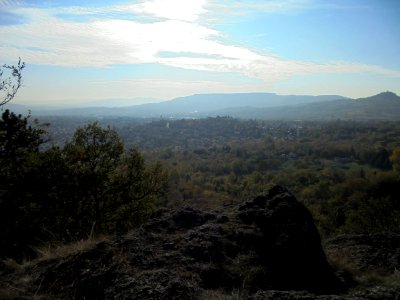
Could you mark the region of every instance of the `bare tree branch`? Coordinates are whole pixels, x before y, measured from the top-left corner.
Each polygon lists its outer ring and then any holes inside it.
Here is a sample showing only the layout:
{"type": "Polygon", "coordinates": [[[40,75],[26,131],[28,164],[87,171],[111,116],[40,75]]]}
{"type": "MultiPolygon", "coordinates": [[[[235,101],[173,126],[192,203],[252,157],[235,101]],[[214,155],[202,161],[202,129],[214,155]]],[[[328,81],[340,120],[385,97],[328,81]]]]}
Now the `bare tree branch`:
{"type": "Polygon", "coordinates": [[[22,71],[25,66],[25,62],[21,62],[21,58],[20,57],[17,66],[4,64],[0,69],[0,90],[1,94],[0,99],[0,106],[3,106],[14,98],[18,90],[22,84],[22,71]],[[11,74],[7,78],[3,78],[3,75],[5,75],[4,70],[11,74]]]}

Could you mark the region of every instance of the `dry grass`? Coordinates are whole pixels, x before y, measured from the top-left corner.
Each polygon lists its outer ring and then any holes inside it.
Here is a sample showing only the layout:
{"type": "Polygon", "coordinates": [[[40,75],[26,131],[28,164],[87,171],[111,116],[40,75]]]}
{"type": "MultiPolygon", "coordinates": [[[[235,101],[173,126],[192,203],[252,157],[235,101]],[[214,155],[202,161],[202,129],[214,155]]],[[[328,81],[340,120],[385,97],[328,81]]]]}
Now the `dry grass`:
{"type": "Polygon", "coordinates": [[[240,300],[244,298],[242,296],[241,298],[239,291],[233,291],[230,293],[225,292],[227,291],[219,290],[206,290],[200,295],[199,299],[202,300],[240,300]]]}
{"type": "Polygon", "coordinates": [[[38,257],[35,262],[65,257],[71,255],[75,254],[92,249],[94,246],[100,242],[110,241],[110,236],[100,236],[100,237],[84,239],[69,244],[59,245],[49,245],[45,247],[39,247],[34,250],[38,253],[38,257]]]}
{"type": "Polygon", "coordinates": [[[385,285],[392,286],[400,287],[400,270],[395,270],[395,272],[389,276],[386,276],[384,280],[385,285]]]}
{"type": "Polygon", "coordinates": [[[388,274],[383,272],[375,271],[366,271],[356,278],[359,283],[360,283],[361,287],[369,287],[379,285],[391,287],[400,287],[400,272],[396,271],[394,273],[388,274]]]}
{"type": "Polygon", "coordinates": [[[48,300],[57,299],[50,295],[41,295],[40,290],[40,284],[37,286],[33,284],[33,278],[35,274],[31,273],[33,269],[31,267],[40,262],[48,260],[60,258],[86,251],[87,251],[93,248],[100,242],[109,241],[111,237],[104,236],[94,238],[90,238],[85,240],[81,240],[70,244],[37,248],[38,257],[34,260],[19,263],[11,259],[8,259],[1,262],[2,268],[0,275],[0,299],[19,299],[48,300]]]}
{"type": "Polygon", "coordinates": [[[363,289],[367,287],[371,287],[379,285],[383,286],[396,287],[400,287],[400,270],[395,270],[391,273],[387,271],[378,269],[366,270],[361,270],[347,255],[343,255],[343,253],[336,253],[329,252],[327,255],[328,260],[332,267],[336,270],[343,273],[344,272],[351,275],[351,276],[357,284],[356,289],[363,289]]]}
{"type": "Polygon", "coordinates": [[[326,252],[327,259],[330,264],[335,270],[347,272],[353,275],[354,276],[361,275],[361,272],[359,268],[347,255],[343,255],[343,253],[326,252]]]}

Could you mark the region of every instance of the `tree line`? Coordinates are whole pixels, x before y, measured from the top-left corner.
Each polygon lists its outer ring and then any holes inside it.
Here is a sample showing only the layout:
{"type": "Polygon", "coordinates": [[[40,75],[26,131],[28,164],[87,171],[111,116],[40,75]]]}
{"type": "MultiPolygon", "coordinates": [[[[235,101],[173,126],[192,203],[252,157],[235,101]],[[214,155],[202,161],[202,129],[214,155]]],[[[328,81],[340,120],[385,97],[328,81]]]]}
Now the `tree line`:
{"type": "Polygon", "coordinates": [[[135,147],[125,152],[122,140],[114,130],[102,127],[95,123],[91,123],[77,130],[71,140],[62,147],[52,147],[44,151],[39,150],[46,130],[37,123],[29,122],[29,118],[4,110],[0,122],[0,253],[0,257],[13,257],[18,258],[34,256],[33,246],[54,242],[69,242],[101,234],[120,234],[143,223],[150,215],[154,208],[156,201],[165,193],[168,181],[167,173],[159,163],[150,164],[146,162],[142,154],[135,147]]]}

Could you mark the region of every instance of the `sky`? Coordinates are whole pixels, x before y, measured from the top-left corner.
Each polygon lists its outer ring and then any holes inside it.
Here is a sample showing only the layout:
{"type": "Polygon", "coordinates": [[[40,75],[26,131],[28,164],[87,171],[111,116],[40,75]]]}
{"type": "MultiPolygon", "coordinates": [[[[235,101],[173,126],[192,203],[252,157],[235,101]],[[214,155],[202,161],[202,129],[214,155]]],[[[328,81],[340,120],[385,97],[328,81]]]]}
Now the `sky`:
{"type": "Polygon", "coordinates": [[[366,97],[385,91],[391,91],[400,94],[400,1],[396,0],[158,0],[123,1],[0,0],[0,64],[17,64],[19,56],[27,64],[23,72],[23,85],[13,102],[31,105],[85,105],[102,101],[103,105],[136,104],[165,100],[193,94],[207,93],[271,92],[284,95],[292,94],[311,95],[335,94],[353,98],[366,97]]]}

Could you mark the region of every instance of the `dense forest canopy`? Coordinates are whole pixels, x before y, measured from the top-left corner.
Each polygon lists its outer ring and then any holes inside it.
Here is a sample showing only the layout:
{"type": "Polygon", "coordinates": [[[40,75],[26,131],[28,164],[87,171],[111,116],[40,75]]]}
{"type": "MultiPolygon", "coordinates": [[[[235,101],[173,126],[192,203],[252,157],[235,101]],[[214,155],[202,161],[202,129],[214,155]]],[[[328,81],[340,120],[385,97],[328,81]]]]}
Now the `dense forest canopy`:
{"type": "Polygon", "coordinates": [[[142,148],[147,157],[165,162],[170,171],[173,196],[169,199],[177,202],[209,207],[233,201],[240,201],[264,192],[271,184],[281,184],[287,186],[313,213],[322,234],[326,237],[345,232],[360,232],[398,231],[399,195],[396,187],[399,183],[398,160],[400,124],[396,122],[363,122],[345,121],[315,122],[297,122],[242,120],[224,117],[196,120],[181,120],[177,121],[161,120],[146,124],[128,126],[118,129],[128,142],[142,148]]]}
{"type": "Polygon", "coordinates": [[[398,182],[398,173],[394,171],[396,167],[396,154],[400,145],[399,137],[400,127],[397,122],[364,122],[342,121],[320,122],[296,122],[241,120],[220,117],[199,120],[159,121],[138,126],[126,127],[119,129],[128,142],[132,139],[132,143],[144,150],[147,156],[166,162],[171,170],[171,176],[176,187],[173,199],[183,201],[191,201],[198,205],[214,206],[218,203],[231,200],[241,201],[265,190],[273,183],[283,184],[296,194],[312,210],[321,230],[326,236],[343,232],[361,232],[378,231],[387,229],[395,230],[396,216],[392,218],[384,212],[378,217],[377,210],[372,206],[381,204],[379,199],[389,197],[385,210],[397,212],[398,196],[395,187],[398,182]],[[365,204],[369,206],[371,216],[363,216],[359,208],[365,204]],[[346,185],[351,186],[351,194],[340,194],[346,185]],[[344,211],[348,214],[346,218],[337,216],[344,211]],[[350,219],[357,217],[364,221],[360,222],[350,219]],[[372,218],[380,218],[380,221],[372,221],[372,218]],[[393,221],[385,222],[386,216],[393,221]],[[351,223],[360,227],[356,228],[351,223]],[[133,131],[137,133],[129,135],[133,131]]]}

